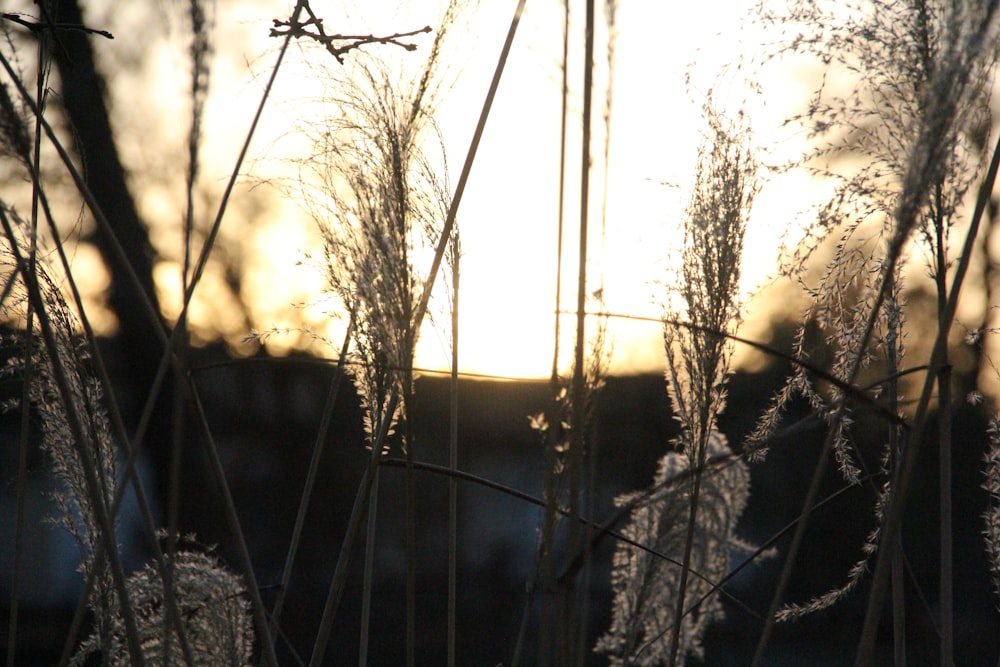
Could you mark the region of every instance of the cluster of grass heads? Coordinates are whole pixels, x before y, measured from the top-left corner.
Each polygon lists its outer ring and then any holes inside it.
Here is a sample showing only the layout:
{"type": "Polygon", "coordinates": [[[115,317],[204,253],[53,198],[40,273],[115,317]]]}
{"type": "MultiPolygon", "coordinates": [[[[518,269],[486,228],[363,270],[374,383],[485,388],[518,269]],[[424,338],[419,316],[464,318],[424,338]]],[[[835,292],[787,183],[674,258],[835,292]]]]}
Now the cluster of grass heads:
{"type": "MultiPolygon", "coordinates": [[[[819,2],[791,0],[778,10],[765,2],[754,15],[778,36],[762,64],[792,54],[815,58],[833,75],[852,78],[848,94],[821,84],[805,112],[787,121],[812,141],[813,150],[796,163],[835,183],[834,196],[807,222],[805,240],[786,252],[783,276],[801,283],[811,303],[790,354],[740,338],[740,270],[748,221],[764,172],[744,116],[728,117],[706,100],[706,129],[681,227],[680,261],[662,296],[665,388],[682,435],[666,444],[648,489],[621,495],[610,518],[595,517],[596,455],[591,419],[607,372],[609,315],[588,271],[596,6],[585,0],[579,242],[573,361],[569,375],[560,374],[561,217],[551,404],[531,421],[542,441],[545,473],[533,576],[528,583],[522,631],[512,651],[514,664],[582,665],[597,654],[617,665],[680,665],[703,655],[705,630],[723,614],[719,592],[737,571],[774,551],[745,544],[737,536],[753,466],[763,462],[792,400],[803,397],[826,426],[826,437],[760,632],[753,664],[764,664],[775,625],[833,606],[869,578],[869,600],[856,663],[872,665],[882,605],[891,598],[896,664],[906,664],[905,552],[900,528],[932,409],[938,413],[941,473],[939,625],[941,664],[954,664],[951,447],[952,382],[948,349],[955,313],[1000,163],[1000,144],[989,154],[989,91],[997,56],[997,2],[819,2]],[[829,467],[839,469],[845,485],[870,485],[877,494],[870,535],[842,586],[805,602],[785,599],[806,530],[829,467]],[[736,444],[719,431],[733,351],[738,343],[752,345],[792,362],[792,373],[747,441],[736,444]],[[908,269],[922,258],[930,276],[938,310],[926,360],[906,351],[908,269]],[[595,547],[613,538],[611,627],[589,628],[595,547]],[[885,431],[875,467],[858,448],[855,423],[874,414],[885,431]],[[820,368],[809,359],[809,332],[818,332],[832,352],[830,364],[820,368]],[[818,274],[806,271],[829,246],[833,250],[818,274]],[[904,410],[904,391],[916,392],[916,403],[904,410]],[[957,229],[966,235],[957,248],[949,240],[957,229]],[[847,154],[861,166],[840,171],[847,154]]],[[[90,188],[48,120],[43,73],[33,93],[16,65],[26,43],[9,31],[27,30],[38,37],[37,69],[41,74],[64,26],[48,17],[5,16],[6,43],[0,54],[6,78],[0,90],[0,148],[32,192],[30,216],[0,201],[5,246],[0,253],[3,318],[20,333],[6,344],[17,351],[3,372],[22,384],[18,520],[22,528],[26,452],[37,437],[60,487],[59,520],[79,545],[85,587],[62,664],[276,665],[284,605],[314,490],[330,415],[343,376],[350,377],[362,401],[368,462],[358,487],[308,662],[323,664],[357,539],[365,542],[360,662],[366,664],[373,596],[379,474],[399,443],[406,472],[406,657],[417,664],[416,534],[415,475],[422,453],[413,435],[414,356],[419,334],[433,307],[450,315],[452,378],[449,466],[438,470],[449,487],[447,655],[433,659],[457,665],[457,480],[499,485],[461,473],[457,456],[459,244],[457,213],[525,3],[518,3],[459,179],[452,185],[434,119],[448,34],[475,5],[449,1],[436,27],[380,36],[331,34],[306,0],[298,0],[289,19],[276,19],[270,33],[283,44],[259,105],[263,109],[293,39],[327,58],[328,116],[302,129],[315,148],[286,192],[302,204],[321,230],[323,255],[314,259],[327,281],[327,298],[350,322],[343,342],[328,341],[340,360],[298,505],[276,600],[265,608],[224,472],[185,360],[185,312],[169,330],[152,314],[165,352],[138,429],[126,429],[76,285],[43,178],[42,146],[59,162],[100,228],[111,229],[90,188]],[[181,540],[174,512],[158,527],[135,466],[166,373],[176,377],[175,391],[190,403],[240,562],[228,565],[194,540],[181,540]],[[132,574],[123,567],[115,524],[127,488],[136,493],[154,559],[132,574]],[[370,49],[402,49],[403,71],[370,54],[370,49]],[[427,55],[411,52],[427,32],[427,55]]],[[[192,60],[183,285],[185,311],[201,279],[260,114],[258,110],[200,253],[191,244],[212,24],[203,4],[191,0],[192,60]]],[[[985,459],[985,547],[1000,594],[1000,436],[994,420],[985,459]]],[[[609,155],[616,2],[604,4],[609,89],[605,99],[605,163],[609,155]]],[[[18,618],[16,562],[6,662],[14,665],[18,618]]],[[[563,152],[566,156],[569,67],[563,62],[563,152]]],[[[568,54],[572,31],[566,3],[563,54],[568,54]]],[[[108,36],[95,28],[71,26],[98,39],[108,36]]],[[[251,333],[259,341],[280,332],[251,333]]]]}
{"type": "MultiPolygon", "coordinates": [[[[992,192],[998,155],[995,149],[987,174],[983,174],[989,123],[989,85],[996,61],[996,3],[790,3],[783,14],[761,10],[761,21],[797,36],[781,42],[775,54],[806,53],[828,65],[827,72],[848,73],[855,87],[847,94],[820,85],[805,114],[790,120],[818,141],[815,153],[806,157],[815,170],[837,181],[833,199],[822,207],[808,229],[818,243],[833,239],[835,250],[818,282],[805,285],[811,298],[810,316],[835,351],[831,373],[848,387],[871,386],[870,396],[884,398],[893,415],[900,413],[900,364],[904,357],[906,260],[923,256],[933,281],[937,306],[935,339],[926,364],[915,411],[900,423],[887,423],[878,472],[861,465],[851,431],[856,409],[838,388],[824,390],[806,376],[808,368],[801,364],[774,407],[777,412],[792,394],[803,394],[828,424],[826,441],[759,644],[755,661],[761,661],[773,622],[826,608],[856,586],[875,558],[870,597],[857,660],[871,662],[881,607],[891,578],[896,661],[905,662],[904,553],[899,529],[933,400],[938,404],[940,477],[940,623],[942,664],[953,664],[951,413],[954,409],[948,340],[984,211],[992,192]],[[844,586],[804,604],[784,605],[784,594],[827,459],[832,453],[847,483],[876,485],[879,495],[871,533],[860,562],[849,572],[844,586]],[[958,252],[949,242],[951,229],[957,225],[967,193],[977,180],[981,181],[965,240],[958,252]],[[860,156],[863,166],[847,174],[831,171],[832,157],[849,152],[860,156]],[[864,381],[863,370],[877,369],[864,381]]],[[[776,423],[773,411],[761,420],[763,440],[776,423]]],[[[800,260],[816,246],[806,243],[793,258],[800,260]]],[[[806,356],[800,340],[796,355],[806,356]]]]}
{"type": "Polygon", "coordinates": [[[668,307],[664,317],[664,338],[667,363],[667,387],[674,413],[683,430],[680,438],[662,459],[651,490],[640,497],[625,495],[617,504],[635,507],[623,534],[656,550],[656,557],[623,543],[616,554],[613,581],[616,595],[612,628],[597,646],[612,655],[614,664],[658,664],[683,662],[683,654],[701,655],[700,637],[722,609],[712,587],[728,573],[730,551],[740,548],[734,530],[749,495],[749,477],[745,462],[733,458],[725,437],[718,430],[717,417],[724,409],[732,343],[728,338],[738,322],[739,277],[747,218],[757,187],[757,166],[745,145],[746,131],[723,127],[710,109],[705,113],[717,123],[699,158],[692,195],[684,220],[684,245],[678,279],[671,281],[681,308],[668,307]],[[730,461],[706,475],[710,459],[730,461]]]}

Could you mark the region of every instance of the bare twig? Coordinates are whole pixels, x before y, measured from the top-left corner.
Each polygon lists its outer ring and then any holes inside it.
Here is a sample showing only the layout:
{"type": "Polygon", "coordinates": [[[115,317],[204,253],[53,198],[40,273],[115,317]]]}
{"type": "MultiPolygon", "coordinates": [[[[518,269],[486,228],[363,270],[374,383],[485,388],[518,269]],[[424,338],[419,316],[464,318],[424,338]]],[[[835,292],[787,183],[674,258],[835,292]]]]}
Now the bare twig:
{"type": "Polygon", "coordinates": [[[1,13],[0,18],[18,24],[36,34],[52,30],[55,31],[73,31],[96,35],[110,39],[114,39],[114,35],[108,31],[100,29],[90,28],[82,24],[54,22],[46,20],[30,20],[23,17],[26,16],[18,13],[1,13]]]}
{"type": "Polygon", "coordinates": [[[343,65],[344,55],[353,50],[369,44],[386,44],[398,46],[408,51],[417,50],[417,44],[401,41],[401,39],[431,32],[432,28],[428,26],[411,31],[396,33],[388,36],[327,34],[323,27],[323,19],[317,18],[306,4],[306,10],[311,16],[304,21],[274,19],[269,35],[273,37],[288,37],[297,38],[306,37],[324,45],[327,51],[343,65]],[[348,42],[338,46],[337,42],[348,42]]]}

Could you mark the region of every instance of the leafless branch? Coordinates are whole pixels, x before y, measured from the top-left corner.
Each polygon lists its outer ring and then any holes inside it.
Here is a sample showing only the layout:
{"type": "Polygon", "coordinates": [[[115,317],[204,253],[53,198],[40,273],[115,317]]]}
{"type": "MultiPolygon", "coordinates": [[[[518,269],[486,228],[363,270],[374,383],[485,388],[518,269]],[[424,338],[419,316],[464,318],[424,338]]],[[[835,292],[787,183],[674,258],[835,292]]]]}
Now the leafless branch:
{"type": "Polygon", "coordinates": [[[113,34],[105,30],[90,28],[81,24],[63,23],[48,21],[30,20],[24,17],[24,15],[16,13],[1,13],[0,19],[7,20],[22,26],[34,33],[40,33],[47,30],[64,31],[76,31],[88,34],[94,34],[99,35],[108,39],[114,39],[113,34]]]}
{"type": "Polygon", "coordinates": [[[285,36],[289,35],[295,38],[306,37],[324,45],[328,52],[336,58],[340,63],[344,63],[343,56],[348,52],[368,44],[392,44],[403,48],[408,51],[412,51],[417,48],[417,44],[401,41],[401,39],[433,31],[429,25],[419,29],[386,36],[329,34],[325,32],[322,19],[316,17],[306,5],[306,10],[310,14],[309,18],[302,22],[273,19],[273,26],[269,34],[273,37],[285,36]],[[347,42],[339,47],[336,43],[347,42]]]}

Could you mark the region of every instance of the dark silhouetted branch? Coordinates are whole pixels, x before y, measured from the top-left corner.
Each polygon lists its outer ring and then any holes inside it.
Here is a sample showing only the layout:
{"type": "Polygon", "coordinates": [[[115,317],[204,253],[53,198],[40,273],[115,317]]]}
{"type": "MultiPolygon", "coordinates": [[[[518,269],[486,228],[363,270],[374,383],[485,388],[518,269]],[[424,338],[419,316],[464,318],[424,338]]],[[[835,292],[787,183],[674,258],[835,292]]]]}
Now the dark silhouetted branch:
{"type": "Polygon", "coordinates": [[[302,22],[292,20],[284,21],[277,19],[273,19],[273,26],[269,34],[273,37],[288,36],[296,38],[307,37],[321,44],[342,64],[344,54],[368,44],[389,44],[401,47],[408,51],[413,51],[417,48],[416,44],[400,41],[403,38],[431,32],[431,26],[426,26],[419,29],[386,36],[327,34],[323,27],[323,19],[317,18],[307,6],[306,10],[311,16],[302,22]],[[347,42],[339,46],[336,43],[347,42]]]}

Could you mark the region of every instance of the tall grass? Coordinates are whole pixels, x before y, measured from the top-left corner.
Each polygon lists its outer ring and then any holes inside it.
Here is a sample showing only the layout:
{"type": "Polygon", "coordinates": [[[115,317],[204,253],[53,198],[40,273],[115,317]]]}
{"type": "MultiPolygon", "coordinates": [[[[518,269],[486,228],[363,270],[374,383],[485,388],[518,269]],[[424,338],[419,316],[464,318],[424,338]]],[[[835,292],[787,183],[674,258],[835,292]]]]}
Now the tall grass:
{"type": "MultiPolygon", "coordinates": [[[[572,186],[564,171],[569,147],[571,12],[563,5],[562,166],[552,377],[549,407],[529,419],[543,445],[536,465],[545,470],[539,498],[460,469],[458,306],[461,252],[456,217],[525,5],[517,3],[459,178],[453,185],[435,112],[447,88],[448,39],[477,7],[457,0],[447,3],[433,27],[402,26],[392,35],[344,35],[332,32],[305,0],[269,28],[281,49],[202,246],[194,248],[196,207],[212,47],[212,14],[195,0],[184,8],[190,25],[191,111],[186,154],[181,315],[168,331],[151,311],[162,359],[137,429],[127,430],[52,209],[47,171],[60,168],[101,229],[115,239],[110,221],[51,121],[45,73],[62,29],[108,38],[99,26],[65,26],[47,16],[4,15],[0,125],[3,154],[31,190],[30,217],[0,201],[5,246],[0,250],[1,314],[16,334],[4,341],[12,358],[2,372],[21,384],[17,540],[24,534],[28,449],[40,441],[47,471],[58,481],[58,520],[79,547],[84,592],[63,655],[62,664],[276,665],[287,627],[282,621],[335,404],[342,400],[341,378],[349,378],[362,404],[364,442],[351,454],[364,462],[343,540],[331,549],[332,573],[308,658],[289,650],[299,664],[325,664],[357,540],[364,541],[359,657],[366,664],[372,638],[381,471],[389,464],[404,467],[405,625],[401,632],[407,663],[460,663],[459,636],[488,629],[466,629],[459,606],[459,482],[480,484],[540,507],[534,570],[528,581],[520,634],[510,647],[514,664],[682,665],[705,658],[710,626],[722,619],[728,581],[767,553],[780,553],[780,571],[749,662],[767,663],[776,624],[823,612],[863,589],[868,600],[856,656],[857,665],[874,665],[882,605],[891,594],[894,662],[907,665],[908,593],[906,543],[900,530],[925,439],[938,443],[940,539],[937,614],[941,665],[956,662],[951,456],[955,403],[949,348],[956,311],[1000,164],[1000,144],[989,155],[989,92],[997,57],[997,2],[887,2],[762,4],[754,16],[778,35],[760,66],[787,56],[808,56],[827,72],[804,113],[787,120],[814,147],[794,164],[834,183],[834,195],[806,223],[804,241],[786,252],[782,277],[800,285],[810,302],[789,352],[741,338],[741,267],[752,205],[764,185],[756,140],[742,112],[729,117],[705,99],[706,128],[681,226],[676,272],[662,281],[665,390],[681,436],[665,444],[648,488],[620,495],[607,516],[597,516],[601,480],[593,425],[612,347],[602,278],[594,278],[591,220],[592,118],[598,51],[605,48],[605,200],[613,97],[617,2],[604,4],[606,40],[598,41],[596,2],[583,3],[579,210],[573,362],[567,376],[559,366],[563,236],[562,203],[572,186]],[[197,386],[188,369],[187,311],[212,254],[256,127],[293,39],[326,83],[323,118],[298,128],[313,148],[286,189],[314,219],[323,245],[315,262],[327,284],[323,299],[348,323],[343,341],[328,341],[338,362],[311,455],[296,514],[273,607],[265,608],[251,553],[197,386]],[[755,466],[765,466],[796,399],[803,399],[826,432],[803,505],[792,524],[757,548],[738,538],[755,466]],[[804,539],[829,470],[839,471],[844,488],[867,485],[875,497],[862,552],[837,587],[807,600],[788,600],[804,539]],[[429,471],[448,491],[446,651],[439,657],[419,654],[417,471],[429,471]],[[448,313],[452,372],[447,467],[427,464],[432,455],[416,437],[416,345],[432,312],[448,313]],[[791,364],[789,377],[744,443],[722,432],[736,346],[749,345],[791,364]],[[179,510],[188,434],[196,431],[238,561],[231,566],[214,550],[184,538],[179,510]],[[159,525],[136,467],[146,435],[156,402],[169,373],[175,380],[166,527],[159,525]],[[128,573],[116,523],[126,493],[136,494],[152,559],[128,573]],[[919,286],[913,265],[927,269],[936,308],[930,344],[909,345],[914,330],[907,299],[919,286]],[[597,547],[612,540],[610,627],[591,627],[592,593],[603,575],[597,547]],[[17,65],[29,56],[17,29],[38,38],[35,86],[17,65]],[[861,445],[861,424],[878,423],[878,464],[861,445]],[[817,336],[830,354],[822,365],[811,358],[817,336]],[[846,93],[827,84],[836,76],[853,81],[846,93]],[[933,408],[939,431],[928,432],[933,408]],[[789,544],[770,551],[790,531],[789,544]]],[[[1000,601],[1000,443],[994,418],[984,453],[984,548],[1000,601]]],[[[6,659],[13,666],[19,623],[18,573],[27,565],[16,555],[6,659]]],[[[251,333],[260,342],[282,332],[251,333]]]]}
{"type": "MultiPolygon", "coordinates": [[[[762,20],[783,30],[802,26],[802,33],[783,43],[779,53],[807,53],[832,66],[829,71],[854,75],[857,87],[845,95],[822,84],[804,115],[794,118],[819,144],[812,161],[852,151],[864,159],[861,168],[849,174],[831,172],[821,161],[815,169],[838,182],[834,198],[822,208],[810,230],[816,240],[837,239],[833,256],[820,280],[808,290],[813,303],[811,316],[835,348],[833,372],[850,385],[859,381],[862,370],[883,357],[890,395],[896,394],[895,372],[902,357],[904,254],[924,253],[937,296],[937,335],[912,427],[899,434],[892,428],[879,477],[883,481],[870,538],[844,586],[805,604],[779,609],[806,522],[801,520],[758,647],[756,662],[762,659],[773,619],[789,618],[827,607],[855,587],[877,553],[873,584],[858,662],[871,662],[877,621],[891,564],[896,563],[895,613],[902,614],[900,561],[899,526],[934,391],[938,402],[941,530],[940,618],[942,664],[953,663],[951,520],[951,384],[948,337],[982,211],[983,199],[992,187],[992,174],[987,176],[961,252],[954,256],[948,239],[968,190],[981,175],[988,107],[988,82],[996,62],[994,3],[933,3],[932,2],[860,4],[790,3],[786,13],[761,12],[762,20]]],[[[853,411],[841,395],[822,396],[800,371],[788,387],[805,394],[830,426],[821,462],[832,452],[846,481],[856,484],[861,480],[852,433],[853,411]]],[[[819,464],[802,516],[808,517],[823,467],[819,464]]],[[[905,661],[903,644],[896,644],[897,662],[905,661]]]]}

